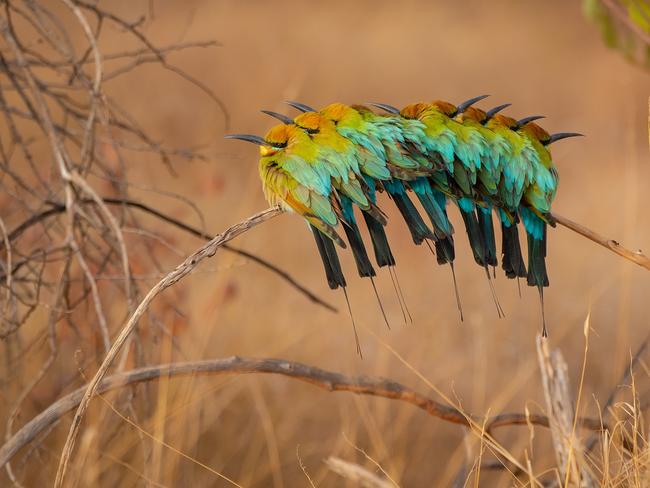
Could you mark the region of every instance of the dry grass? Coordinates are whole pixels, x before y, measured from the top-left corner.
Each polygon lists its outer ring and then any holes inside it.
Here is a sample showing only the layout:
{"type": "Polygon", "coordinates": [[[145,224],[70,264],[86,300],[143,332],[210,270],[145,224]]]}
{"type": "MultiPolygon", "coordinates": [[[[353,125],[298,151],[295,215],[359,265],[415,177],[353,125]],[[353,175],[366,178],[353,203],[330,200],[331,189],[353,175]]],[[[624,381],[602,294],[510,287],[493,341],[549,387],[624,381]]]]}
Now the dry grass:
{"type": "MultiPolygon", "coordinates": [[[[35,66],[33,73],[67,96],[64,107],[51,108],[53,121],[73,130],[60,149],[78,166],[78,179],[67,178],[52,156],[56,151],[42,127],[13,113],[21,143],[6,120],[0,125],[4,178],[0,180],[0,237],[4,243],[18,226],[52,199],[65,208],[2,248],[2,363],[0,371],[0,411],[6,439],[45,408],[90,380],[125,320],[151,287],[201,244],[194,236],[155,217],[94,200],[94,195],[138,200],[212,236],[264,208],[252,148],[223,140],[227,122],[222,107],[205,89],[215,92],[228,110],[230,131],[261,133],[272,124],[257,109],[283,110],[283,99],[296,99],[317,106],[331,101],[404,103],[438,97],[455,101],[490,92],[494,103],[512,102],[514,114],[545,113],[550,131],[575,130],[588,134],[583,140],[560,143],[553,149],[562,177],[555,210],[632,248],[650,243],[650,228],[644,198],[650,176],[646,128],[649,75],[602,46],[598,32],[582,19],[578,2],[313,2],[192,1],[180,2],[99,2],[99,6],[129,20],[158,47],[189,43],[193,48],[165,51],[167,67],[124,27],[107,20],[96,45],[102,57],[101,98],[93,92],[97,74],[88,37],[69,1],[52,7],[61,20],[66,44],[85,62],[79,76],[35,66]],[[94,109],[95,146],[84,129],[94,109]],[[135,132],[109,125],[116,120],[128,121],[135,132]],[[7,290],[20,290],[23,302],[13,302],[7,290]],[[22,260],[30,262],[15,273],[4,273],[22,260]],[[78,119],[64,108],[83,111],[78,119]],[[183,69],[190,80],[169,69],[183,69]],[[31,183],[22,189],[16,177],[31,183]],[[49,259],[37,250],[47,247],[49,259]]],[[[468,428],[443,422],[403,402],[345,393],[331,394],[284,377],[251,375],[170,377],[106,393],[91,402],[66,477],[66,486],[231,486],[226,477],[241,486],[359,486],[353,475],[379,486],[571,486],[589,479],[601,486],[648,486],[650,458],[645,407],[650,400],[650,374],[647,351],[632,360],[647,334],[648,272],[559,227],[550,235],[549,266],[552,284],[546,295],[549,358],[560,352],[566,363],[563,421],[549,407],[535,340],[541,325],[536,293],[499,277],[495,284],[507,318],[497,319],[484,275],[472,264],[466,243],[459,239],[457,271],[466,320],[459,324],[451,278],[424,249],[414,249],[396,217],[389,232],[414,325],[403,325],[389,276],[379,276],[378,287],[393,326],[386,331],[369,284],[353,276],[351,256],[344,256],[353,310],[360,330],[364,359],[356,357],[348,318],[316,305],[277,276],[239,254],[220,252],[152,304],[114,370],[231,356],[280,357],[352,376],[384,376],[481,418],[504,412],[552,415],[553,430],[532,423],[487,431],[480,421],[468,428]],[[603,419],[610,430],[596,434],[573,423],[575,415],[603,419]]],[[[234,244],[287,270],[300,283],[343,310],[343,297],[328,290],[309,236],[297,218],[282,216],[239,237],[234,244]]],[[[0,485],[51,485],[72,418],[70,414],[49,428],[11,459],[12,473],[0,473],[0,485]]],[[[0,67],[0,87],[8,105],[27,111],[0,67]]],[[[3,37],[0,54],[15,59],[3,37]]],[[[97,17],[82,9],[93,31],[97,17]]],[[[30,2],[10,2],[26,12],[30,2]]],[[[28,49],[50,49],[36,42],[28,49]]],[[[16,27],[26,23],[14,14],[16,27]]]]}

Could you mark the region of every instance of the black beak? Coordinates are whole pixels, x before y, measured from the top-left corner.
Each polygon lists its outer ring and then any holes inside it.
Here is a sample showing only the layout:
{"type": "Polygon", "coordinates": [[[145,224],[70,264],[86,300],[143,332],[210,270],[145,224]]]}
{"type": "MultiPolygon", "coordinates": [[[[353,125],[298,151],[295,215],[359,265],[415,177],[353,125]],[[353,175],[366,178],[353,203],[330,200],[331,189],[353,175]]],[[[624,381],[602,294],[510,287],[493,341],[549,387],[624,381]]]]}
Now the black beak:
{"type": "Polygon", "coordinates": [[[458,114],[462,113],[468,108],[477,102],[490,96],[488,95],[482,95],[470,99],[463,102],[457,106],[456,114],[458,114]]]}
{"type": "Polygon", "coordinates": [[[301,103],[294,101],[285,101],[285,103],[294,108],[302,112],[316,112],[316,110],[311,107],[301,103]]]}
{"type": "Polygon", "coordinates": [[[493,108],[486,112],[486,120],[489,120],[495,115],[499,112],[512,105],[513,104],[507,103],[506,103],[493,108]]]}
{"type": "Polygon", "coordinates": [[[516,122],[518,128],[519,128],[530,122],[541,119],[545,118],[545,116],[539,115],[536,115],[527,117],[521,119],[516,122]]]}
{"type": "Polygon", "coordinates": [[[261,112],[277,119],[288,125],[293,124],[294,124],[294,121],[289,117],[283,114],[267,110],[261,110],[261,112]]]}
{"type": "Polygon", "coordinates": [[[398,115],[400,114],[400,110],[393,106],[387,104],[379,103],[375,103],[369,102],[369,105],[371,105],[392,114],[398,115]]]}
{"type": "Polygon", "coordinates": [[[226,139],[236,139],[252,143],[257,145],[266,146],[270,145],[261,137],[256,135],[244,134],[230,134],[225,136],[226,139]]]}
{"type": "Polygon", "coordinates": [[[544,142],[544,145],[548,145],[562,139],[573,137],[581,137],[585,135],[578,133],[561,132],[563,133],[559,133],[553,134],[551,135],[548,141],[544,142]]]}

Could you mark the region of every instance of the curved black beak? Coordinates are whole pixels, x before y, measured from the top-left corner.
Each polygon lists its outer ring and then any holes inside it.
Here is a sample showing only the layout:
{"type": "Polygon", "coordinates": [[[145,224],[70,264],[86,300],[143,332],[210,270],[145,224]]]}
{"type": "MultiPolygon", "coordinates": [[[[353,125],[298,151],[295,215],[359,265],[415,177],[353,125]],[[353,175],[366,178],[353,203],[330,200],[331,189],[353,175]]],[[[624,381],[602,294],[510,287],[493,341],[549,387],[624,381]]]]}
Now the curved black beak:
{"type": "Polygon", "coordinates": [[[294,101],[285,101],[285,103],[294,108],[302,112],[316,112],[316,110],[311,107],[301,103],[294,101]]]}
{"type": "Polygon", "coordinates": [[[256,135],[244,134],[229,134],[224,136],[227,139],[236,139],[252,143],[257,145],[266,146],[270,145],[261,137],[256,135]]]}
{"type": "Polygon", "coordinates": [[[457,106],[456,114],[460,114],[462,113],[468,108],[477,102],[486,98],[490,96],[488,95],[482,95],[470,99],[465,101],[458,105],[457,106]]]}
{"type": "Polygon", "coordinates": [[[531,116],[523,118],[517,121],[516,123],[519,128],[530,122],[541,119],[545,118],[545,116],[539,115],[533,115],[535,116],[531,116]]]}
{"type": "Polygon", "coordinates": [[[289,117],[283,114],[278,113],[273,111],[265,110],[261,110],[261,112],[277,119],[288,125],[293,124],[294,124],[294,121],[289,117]]]}
{"type": "Polygon", "coordinates": [[[543,143],[544,145],[548,145],[559,140],[572,137],[582,137],[585,135],[583,134],[577,133],[561,132],[563,133],[558,133],[552,134],[548,140],[543,143]]]}
{"type": "Polygon", "coordinates": [[[387,112],[392,114],[399,115],[401,111],[397,108],[393,106],[387,104],[379,103],[368,102],[370,106],[371,105],[375,107],[383,110],[387,112]]]}
{"type": "Polygon", "coordinates": [[[486,112],[486,120],[489,120],[495,115],[499,112],[512,105],[511,103],[506,103],[493,108],[486,112]]]}

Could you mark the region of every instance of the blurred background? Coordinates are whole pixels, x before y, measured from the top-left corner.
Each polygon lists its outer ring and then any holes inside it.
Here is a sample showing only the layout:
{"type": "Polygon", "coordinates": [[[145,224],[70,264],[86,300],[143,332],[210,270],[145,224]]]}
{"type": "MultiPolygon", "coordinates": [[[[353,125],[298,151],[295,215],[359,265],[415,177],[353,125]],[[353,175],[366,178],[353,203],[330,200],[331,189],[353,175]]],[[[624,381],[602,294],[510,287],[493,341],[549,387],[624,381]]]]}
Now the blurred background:
{"type": "MultiPolygon", "coordinates": [[[[294,115],[282,102],[290,98],[317,107],[336,101],[355,103],[378,101],[398,106],[438,98],[457,103],[476,95],[490,94],[484,109],[510,101],[513,118],[542,113],[548,132],[577,131],[587,137],[559,142],[551,149],[562,179],[553,210],[631,248],[649,251],[650,227],[646,197],[650,175],[648,139],[649,71],[607,47],[577,1],[515,2],[385,2],[156,1],[101,2],[97,5],[130,21],[157,47],[212,40],[220,45],[171,51],[164,58],[216,94],[223,108],[201,88],[154,61],[137,63],[128,73],[103,80],[101,89],[141,130],[166,147],[191,151],[197,157],[171,156],[170,171],[155,152],[124,146],[119,155],[107,141],[97,143],[105,171],[90,171],[86,179],[102,197],[128,191],[128,195],[212,235],[267,207],[257,173],[257,150],[251,145],[223,139],[225,133],[263,133],[275,123],[258,111],[263,108],[294,115]],[[129,185],[127,191],[105,176],[108,172],[129,185]]],[[[339,310],[337,314],[311,302],[275,274],[240,256],[222,251],[158,299],[141,324],[136,345],[121,367],[241,355],[283,358],[350,375],[386,376],[439,400],[422,377],[476,415],[545,410],[535,343],[542,324],[537,291],[506,279],[498,269],[495,286],[506,317],[498,318],[484,273],[473,262],[466,239],[458,232],[456,270],[465,319],[460,322],[449,269],[438,266],[426,246],[415,247],[393,206],[383,204],[391,221],[388,232],[398,264],[397,270],[413,321],[405,325],[388,273],[375,279],[392,327],[387,330],[369,282],[358,279],[350,253],[342,253],[351,305],[359,332],[364,359],[357,357],[343,293],[329,291],[313,241],[300,218],[285,214],[241,236],[232,243],[273,263],[339,310]]],[[[401,486],[448,486],[481,452],[464,428],[436,419],[406,403],[321,390],[280,376],[183,377],[105,395],[115,409],[96,398],[84,423],[68,478],[70,486],[230,486],[192,458],[245,486],[310,486],[304,470],[318,487],[343,486],[347,482],[327,469],[323,460],[332,455],[377,470],[366,452],[401,486]],[[147,436],[143,431],[190,456],[190,460],[147,436]]],[[[649,273],[560,226],[549,233],[548,268],[551,282],[544,299],[551,346],[567,359],[573,394],[577,392],[585,350],[584,321],[590,315],[590,334],[579,414],[595,417],[613,390],[618,401],[633,402],[630,389],[620,383],[632,356],[648,335],[649,273]]],[[[92,300],[71,304],[52,321],[55,291],[45,286],[32,313],[4,341],[0,419],[14,410],[13,432],[61,396],[86,382],[103,356],[92,300]],[[54,355],[48,337],[57,341],[54,355]]],[[[151,218],[141,215],[125,235],[139,298],[203,241],[151,218]]],[[[72,416],[68,415],[12,459],[14,480],[28,486],[46,486],[53,477],[72,416]]],[[[519,461],[529,460],[539,476],[556,465],[548,430],[523,427],[500,428],[495,437],[519,461]]],[[[127,315],[118,262],[104,269],[93,267],[112,338],[127,315]]],[[[105,56],[143,48],[142,42],[117,23],[107,21],[98,39],[106,74],[124,65],[105,56]]],[[[46,139],[35,127],[25,126],[39,170],[46,182],[62,189],[46,139]]],[[[1,216],[9,231],[28,215],[15,183],[5,179],[1,216]]],[[[75,56],[82,56],[90,45],[72,12],[56,4],[75,56]]],[[[508,471],[484,472],[472,481],[486,487],[519,484],[508,471]]],[[[47,231],[38,228],[20,238],[36,249],[47,231]]],[[[29,164],[24,155],[17,154],[12,163],[20,175],[29,164]]],[[[48,245],[61,244],[64,233],[50,228],[48,245]]],[[[648,370],[638,367],[636,379],[640,397],[648,370]]],[[[457,210],[449,209],[456,230],[463,231],[457,210]]],[[[72,265],[77,286],[84,278],[78,264],[72,265]]],[[[0,133],[9,138],[10,125],[2,123],[0,133]]],[[[14,13],[15,30],[26,21],[14,13]]],[[[3,471],[0,485],[13,482],[3,471]]],[[[92,79],[91,55],[85,68],[92,79]]],[[[45,277],[61,272],[56,268],[46,270],[45,277]]],[[[97,18],[83,9],[93,26],[97,18]]]]}

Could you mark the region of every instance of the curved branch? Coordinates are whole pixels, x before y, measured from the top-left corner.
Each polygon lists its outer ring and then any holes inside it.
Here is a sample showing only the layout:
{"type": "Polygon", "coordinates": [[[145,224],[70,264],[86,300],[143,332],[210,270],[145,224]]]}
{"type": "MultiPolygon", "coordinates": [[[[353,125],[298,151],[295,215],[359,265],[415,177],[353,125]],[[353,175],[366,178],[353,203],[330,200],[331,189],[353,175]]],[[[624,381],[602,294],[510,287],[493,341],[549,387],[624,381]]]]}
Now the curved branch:
{"type": "MultiPolygon", "coordinates": [[[[281,359],[265,358],[261,359],[236,357],[177,363],[146,367],[106,377],[99,383],[95,393],[99,394],[129,385],[164,378],[194,375],[205,375],[266,374],[279,375],[305,382],[330,392],[347,392],[399,400],[416,406],[431,416],[460,425],[469,426],[468,417],[481,424],[485,424],[480,417],[464,414],[456,409],[435,401],[399,383],[385,378],[359,377],[352,377],[296,362],[281,359]]],[[[67,413],[79,405],[88,387],[84,386],[58,400],[26,424],[6,443],[0,449],[0,468],[11,459],[17,452],[67,413]]],[[[506,413],[490,418],[486,424],[486,434],[492,429],[505,426],[533,424],[548,427],[549,421],[545,415],[530,414],[527,418],[525,414],[506,413]]],[[[591,430],[599,430],[606,429],[598,419],[585,418],[580,420],[582,426],[591,430]]]]}
{"type": "MultiPolygon", "coordinates": [[[[301,284],[287,272],[266,260],[254,254],[229,244],[222,244],[223,248],[250,260],[276,274],[312,302],[336,313],[338,309],[321,298],[301,284]]],[[[201,239],[210,240],[213,236],[168,215],[139,201],[121,198],[113,198],[105,197],[102,201],[109,205],[121,205],[137,209],[168,223],[201,239]]],[[[48,202],[52,207],[37,214],[32,215],[9,233],[9,242],[13,241],[29,228],[52,216],[66,212],[65,205],[55,202],[48,202]]],[[[79,203],[93,204],[95,200],[83,199],[79,203]]],[[[6,245],[0,240],[0,251],[6,245]]],[[[18,271],[14,268],[13,272],[18,271]]]]}
{"type": "Polygon", "coordinates": [[[283,211],[277,206],[262,211],[231,227],[208,242],[193,253],[155,285],[142,300],[120,331],[94,376],[87,386],[77,409],[64,446],[62,452],[54,484],[55,488],[60,488],[63,483],[68,464],[71,457],[83,417],[101,381],[131,334],[135,329],[140,318],[146,311],[153,300],[163,291],[181,280],[195,269],[204,259],[212,257],[223,244],[254,227],[279,215],[283,211]]]}
{"type": "Polygon", "coordinates": [[[557,223],[602,246],[614,253],[650,271],[650,259],[640,251],[632,251],[622,246],[617,241],[605,237],[569,219],[557,214],[551,214],[557,223]]]}

